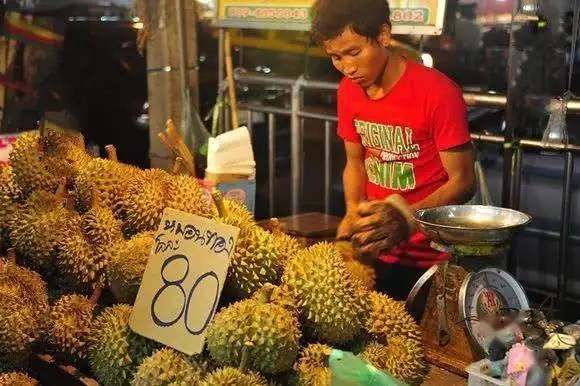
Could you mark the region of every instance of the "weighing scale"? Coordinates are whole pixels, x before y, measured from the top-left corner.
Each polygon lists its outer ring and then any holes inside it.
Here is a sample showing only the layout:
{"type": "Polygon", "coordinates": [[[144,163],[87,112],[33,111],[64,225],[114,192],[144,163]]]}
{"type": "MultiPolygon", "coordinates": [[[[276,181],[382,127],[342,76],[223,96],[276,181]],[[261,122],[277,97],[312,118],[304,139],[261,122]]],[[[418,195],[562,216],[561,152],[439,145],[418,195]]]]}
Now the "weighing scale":
{"type": "Polygon", "coordinates": [[[528,299],[521,285],[508,273],[500,269],[490,267],[507,251],[516,232],[531,222],[531,217],[518,211],[496,207],[463,205],[441,207],[416,211],[414,216],[420,230],[431,240],[433,248],[449,253],[451,257],[449,261],[433,267],[420,278],[411,291],[406,304],[409,311],[421,325],[426,355],[431,362],[450,371],[464,375],[468,365],[485,357],[489,344],[494,336],[494,327],[501,315],[508,312],[529,309],[528,299]]]}

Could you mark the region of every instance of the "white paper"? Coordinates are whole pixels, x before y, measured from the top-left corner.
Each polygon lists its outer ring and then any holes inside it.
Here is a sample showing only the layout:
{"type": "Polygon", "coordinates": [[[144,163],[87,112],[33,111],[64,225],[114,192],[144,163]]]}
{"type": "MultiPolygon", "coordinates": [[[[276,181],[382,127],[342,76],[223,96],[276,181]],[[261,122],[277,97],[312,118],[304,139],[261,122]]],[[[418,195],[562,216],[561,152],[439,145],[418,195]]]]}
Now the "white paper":
{"type": "Polygon", "coordinates": [[[244,126],[210,139],[208,145],[207,172],[218,174],[231,174],[254,175],[256,165],[252,147],[251,138],[247,127],[244,126]]]}

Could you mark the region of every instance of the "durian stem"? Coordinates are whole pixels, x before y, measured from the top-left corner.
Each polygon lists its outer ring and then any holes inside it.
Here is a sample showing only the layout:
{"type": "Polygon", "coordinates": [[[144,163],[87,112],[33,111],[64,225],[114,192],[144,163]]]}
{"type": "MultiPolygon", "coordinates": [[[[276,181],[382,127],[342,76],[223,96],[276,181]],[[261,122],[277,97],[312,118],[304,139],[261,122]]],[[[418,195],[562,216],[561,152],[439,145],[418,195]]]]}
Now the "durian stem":
{"type": "Polygon", "coordinates": [[[179,154],[177,150],[171,143],[166,133],[164,132],[160,132],[158,135],[158,136],[163,143],[175,156],[179,156],[179,154]]]}
{"type": "Polygon", "coordinates": [[[91,201],[91,208],[95,208],[95,207],[99,206],[100,202],[100,198],[98,194],[96,189],[94,189],[92,190],[91,201]]]}
{"type": "Polygon", "coordinates": [[[191,176],[196,177],[195,164],[194,158],[191,152],[185,143],[179,131],[176,127],[173,121],[169,119],[166,125],[166,132],[169,138],[170,142],[172,142],[179,156],[183,158],[185,165],[189,172],[191,176]]]}
{"type": "Polygon", "coordinates": [[[40,120],[39,125],[39,135],[40,139],[43,139],[45,137],[46,133],[46,123],[44,118],[40,120]]]}
{"type": "Polygon", "coordinates": [[[180,171],[184,165],[184,161],[183,158],[180,157],[176,157],[171,172],[172,175],[177,175],[181,172],[180,171]]]}
{"type": "Polygon", "coordinates": [[[249,351],[250,347],[252,344],[250,342],[246,342],[243,348],[242,349],[242,354],[240,363],[239,368],[239,370],[243,372],[247,369],[250,357],[249,355],[249,351]]]}
{"type": "Polygon", "coordinates": [[[257,299],[258,302],[264,304],[270,303],[274,291],[276,287],[268,283],[263,286],[259,292],[259,295],[257,299]]]}
{"type": "Polygon", "coordinates": [[[110,144],[105,147],[109,160],[113,161],[118,162],[118,158],[117,151],[115,147],[115,146],[110,144]]]}
{"type": "Polygon", "coordinates": [[[271,232],[274,234],[279,234],[284,233],[284,227],[283,225],[278,218],[272,218],[269,220],[270,224],[271,232]]]}
{"type": "Polygon", "coordinates": [[[215,189],[214,189],[211,194],[216,206],[218,210],[219,216],[223,218],[227,217],[229,214],[224,202],[223,196],[219,190],[215,189]]]}
{"type": "Polygon", "coordinates": [[[96,286],[89,300],[93,305],[96,305],[98,302],[103,292],[103,286],[99,284],[99,285],[96,286]]]}

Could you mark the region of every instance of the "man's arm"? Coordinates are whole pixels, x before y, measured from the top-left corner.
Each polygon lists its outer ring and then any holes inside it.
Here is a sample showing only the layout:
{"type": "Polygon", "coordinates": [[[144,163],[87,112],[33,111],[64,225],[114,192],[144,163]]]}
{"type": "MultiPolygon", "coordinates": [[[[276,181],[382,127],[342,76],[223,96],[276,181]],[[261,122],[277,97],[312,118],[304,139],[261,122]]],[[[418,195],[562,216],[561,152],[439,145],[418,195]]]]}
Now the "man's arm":
{"type": "Polygon", "coordinates": [[[337,234],[338,239],[351,237],[351,224],[358,218],[357,211],[359,203],[364,199],[366,186],[367,178],[364,162],[365,153],[362,144],[354,142],[345,141],[346,159],[346,165],[343,172],[343,184],[346,208],[346,215],[339,227],[337,234]]]}
{"type": "Polygon", "coordinates": [[[343,181],[346,209],[347,213],[356,211],[359,203],[364,197],[367,178],[364,162],[364,147],[359,143],[349,142],[345,141],[346,159],[346,165],[343,172],[343,181]]]}
{"type": "Polygon", "coordinates": [[[421,201],[411,206],[414,210],[447,205],[463,204],[471,199],[474,193],[475,189],[474,156],[473,149],[471,142],[467,144],[441,152],[439,153],[443,166],[450,179],[441,187],[421,201]]]}
{"type": "MultiPolygon", "coordinates": [[[[391,249],[402,241],[411,236],[412,226],[408,225],[407,220],[404,215],[387,200],[382,200],[359,204],[357,213],[360,218],[351,228],[355,234],[352,240],[359,248],[359,252],[363,255],[376,256],[391,249]]],[[[471,143],[457,147],[439,153],[444,167],[449,177],[449,181],[423,200],[411,206],[413,211],[418,209],[455,204],[461,204],[469,200],[473,196],[475,179],[474,170],[474,156],[471,143]]]]}

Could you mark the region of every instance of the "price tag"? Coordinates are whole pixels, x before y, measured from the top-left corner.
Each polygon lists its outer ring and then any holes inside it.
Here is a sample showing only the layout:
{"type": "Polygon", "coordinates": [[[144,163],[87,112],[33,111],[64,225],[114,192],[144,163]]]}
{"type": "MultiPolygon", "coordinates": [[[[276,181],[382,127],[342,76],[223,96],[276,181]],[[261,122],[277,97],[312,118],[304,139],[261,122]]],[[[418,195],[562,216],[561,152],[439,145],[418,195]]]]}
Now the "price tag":
{"type": "Polygon", "coordinates": [[[190,355],[201,353],[204,347],[206,330],[216,311],[226,277],[231,255],[234,250],[240,229],[197,216],[171,209],[166,209],[162,218],[138,294],[133,309],[129,324],[134,332],[190,355]]]}

